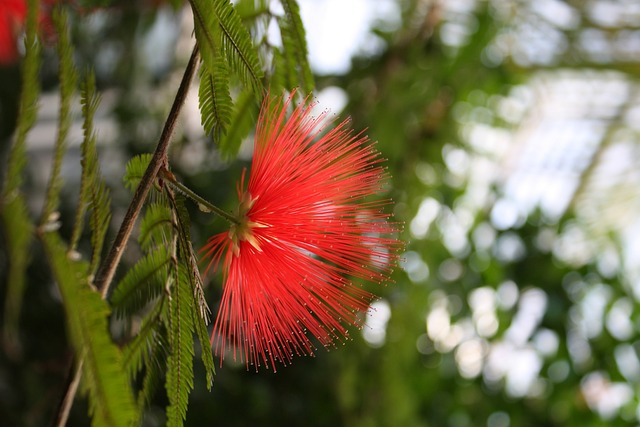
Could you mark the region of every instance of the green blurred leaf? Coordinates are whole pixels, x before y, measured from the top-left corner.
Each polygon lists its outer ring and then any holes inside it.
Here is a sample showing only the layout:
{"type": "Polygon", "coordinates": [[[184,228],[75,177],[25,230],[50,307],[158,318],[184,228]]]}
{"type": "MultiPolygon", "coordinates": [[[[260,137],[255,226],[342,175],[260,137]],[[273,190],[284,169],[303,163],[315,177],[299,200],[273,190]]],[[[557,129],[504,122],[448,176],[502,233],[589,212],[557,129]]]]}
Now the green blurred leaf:
{"type": "Polygon", "coordinates": [[[39,72],[41,47],[37,39],[38,12],[40,5],[39,0],[29,0],[26,22],[25,53],[21,71],[22,85],[15,140],[9,151],[2,192],[0,196],[0,215],[4,229],[8,258],[4,321],[3,333],[8,347],[14,351],[18,350],[17,331],[25,285],[25,277],[30,256],[30,246],[34,230],[25,198],[21,191],[24,169],[27,161],[26,148],[26,136],[35,123],[38,107],[38,98],[40,90],[39,72]]]}

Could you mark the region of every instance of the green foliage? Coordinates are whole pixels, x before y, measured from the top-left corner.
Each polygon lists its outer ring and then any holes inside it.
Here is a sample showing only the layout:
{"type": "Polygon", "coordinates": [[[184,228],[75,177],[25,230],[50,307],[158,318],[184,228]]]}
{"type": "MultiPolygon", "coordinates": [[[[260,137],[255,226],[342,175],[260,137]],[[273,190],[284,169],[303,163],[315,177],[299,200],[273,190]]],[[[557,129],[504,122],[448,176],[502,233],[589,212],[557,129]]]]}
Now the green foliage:
{"type": "Polygon", "coordinates": [[[251,40],[250,34],[244,26],[232,4],[227,0],[206,1],[202,0],[190,0],[194,15],[196,34],[205,66],[212,70],[216,70],[215,61],[216,54],[220,54],[226,58],[229,68],[240,80],[244,85],[252,87],[257,94],[261,95],[262,85],[261,81],[262,73],[256,50],[251,40]]]}
{"type": "Polygon", "coordinates": [[[179,246],[182,261],[180,264],[179,274],[181,279],[189,283],[191,292],[193,299],[190,301],[192,306],[191,310],[193,318],[193,324],[198,337],[202,354],[201,358],[203,362],[206,374],[206,382],[208,389],[212,386],[215,373],[215,368],[213,362],[213,357],[207,329],[210,311],[205,298],[202,279],[199,272],[197,258],[193,250],[190,229],[190,222],[187,210],[181,197],[170,197],[176,217],[178,229],[179,246]]]}
{"type": "Polygon", "coordinates": [[[166,236],[171,236],[173,225],[173,216],[171,211],[166,205],[159,203],[153,203],[148,206],[144,216],[141,221],[140,226],[139,238],[138,239],[140,244],[143,249],[148,251],[155,245],[161,245],[165,243],[166,236]]]}
{"type": "Polygon", "coordinates": [[[153,398],[157,392],[163,385],[163,375],[166,371],[166,367],[168,359],[168,354],[170,347],[166,337],[166,331],[159,331],[154,333],[153,338],[152,345],[149,345],[145,360],[145,374],[138,395],[138,400],[137,404],[141,411],[151,403],[153,398]]]}
{"type": "Polygon", "coordinates": [[[230,120],[231,124],[224,135],[220,138],[219,149],[224,159],[232,159],[238,152],[244,138],[253,130],[258,114],[258,106],[253,95],[249,90],[246,89],[241,91],[236,100],[230,120]]]}
{"type": "Polygon", "coordinates": [[[87,209],[90,197],[89,195],[93,172],[89,165],[96,162],[93,155],[95,152],[95,136],[93,128],[93,119],[97,108],[99,104],[99,97],[95,92],[95,78],[93,73],[89,73],[82,82],[81,93],[81,100],[83,120],[83,139],[81,149],[83,160],[83,165],[80,183],[79,200],[76,210],[75,220],[70,241],[70,250],[75,250],[81,235],[84,225],[84,219],[87,209]]]}
{"type": "Polygon", "coordinates": [[[101,258],[101,254],[106,234],[108,230],[111,217],[109,192],[104,182],[101,178],[100,169],[98,165],[96,151],[91,154],[96,159],[92,171],[92,178],[93,183],[90,187],[90,198],[91,214],[90,218],[91,240],[92,251],[90,272],[93,276],[97,272],[101,258]]]}
{"type": "Polygon", "coordinates": [[[132,267],[115,288],[113,294],[110,299],[115,311],[118,316],[130,315],[138,311],[160,294],[164,288],[167,277],[168,267],[172,256],[166,246],[160,245],[151,250],[132,267]]]}
{"type": "Polygon", "coordinates": [[[88,277],[89,267],[85,262],[71,260],[67,255],[68,250],[56,232],[45,232],[42,236],[45,251],[62,296],[66,314],[69,334],[77,356],[77,363],[82,363],[83,383],[89,395],[90,409],[94,426],[119,426],[130,425],[136,416],[136,412],[129,384],[122,367],[121,353],[110,337],[107,319],[110,313],[109,306],[91,286],[88,277]]]}
{"type": "MultiPolygon", "coordinates": [[[[290,40],[283,40],[283,48],[279,49],[275,48],[273,52],[274,58],[273,57],[274,69],[271,84],[274,90],[282,88],[282,89],[286,88],[295,87],[297,74],[294,59],[291,55],[291,50],[286,48],[286,43],[290,42],[290,40]]],[[[278,21],[282,23],[284,21],[280,20],[278,21]]]]}
{"type": "Polygon", "coordinates": [[[85,114],[82,171],[82,184],[72,241],[75,246],[79,237],[84,209],[87,204],[91,204],[91,240],[93,252],[90,265],[72,260],[73,247],[68,249],[54,230],[58,228],[55,210],[59,203],[59,195],[62,184],[60,175],[71,119],[70,115],[72,96],[76,87],[77,77],[73,62],[73,52],[68,33],[68,18],[63,9],[57,8],[54,14],[54,21],[58,37],[57,49],[59,62],[60,104],[57,136],[52,161],[52,168],[40,223],[40,235],[50,264],[64,301],[68,329],[76,352],[76,362],[82,366],[83,384],[89,395],[91,413],[94,426],[116,426],[130,424],[136,416],[131,391],[121,364],[120,353],[109,336],[107,319],[110,313],[109,308],[96,291],[90,287],[90,279],[96,272],[105,235],[109,223],[110,211],[108,192],[101,178],[91,121],[97,104],[93,80],[89,79],[83,91],[83,110],[85,114]]]}
{"type": "MultiPolygon", "coordinates": [[[[114,426],[142,424],[147,406],[155,405],[158,389],[164,384],[168,404],[167,425],[178,426],[185,422],[190,395],[196,383],[212,388],[215,370],[207,326],[210,315],[191,235],[192,225],[182,195],[176,194],[159,179],[146,202],[139,226],[138,242],[143,255],[136,260],[125,257],[131,265],[118,267],[122,273],[107,302],[94,287],[94,278],[104,262],[103,251],[114,209],[100,166],[105,164],[104,153],[98,151],[98,137],[104,123],[97,113],[101,100],[100,91],[111,84],[105,77],[105,67],[93,60],[96,53],[83,50],[83,37],[104,48],[92,34],[98,26],[86,26],[84,17],[97,7],[108,16],[116,3],[108,0],[82,0],[78,9],[66,4],[52,7],[55,38],[48,37],[49,8],[41,8],[37,0],[30,0],[24,41],[25,53],[22,63],[22,87],[16,136],[9,154],[0,201],[0,209],[7,262],[5,305],[5,348],[9,353],[20,335],[17,328],[35,231],[46,257],[34,257],[32,273],[39,281],[26,291],[43,292],[42,283],[54,282],[62,297],[49,306],[58,307],[68,334],[55,339],[66,359],[70,345],[87,399],[93,426],[114,426]],[[32,192],[35,181],[25,178],[28,132],[36,122],[41,76],[46,89],[57,83],[59,97],[57,127],[51,152],[51,172],[46,190],[41,214],[35,227],[28,207],[35,205],[22,194],[23,187],[32,192]],[[74,114],[75,93],[79,93],[83,132],[80,151],[79,183],[72,170],[67,176],[66,164],[76,153],[66,156],[76,121],[74,114]],[[57,74],[48,63],[40,70],[41,58],[49,59],[49,44],[56,55],[57,74]],[[39,22],[46,40],[44,53],[37,35],[39,22]],[[77,73],[76,61],[96,70],[77,73]],[[203,366],[194,372],[195,354],[202,358],[203,366]],[[111,333],[122,327],[115,344],[111,333]],[[78,194],[73,201],[60,195],[78,194]]],[[[199,103],[204,131],[215,139],[221,155],[228,160],[236,155],[243,140],[253,130],[266,80],[263,69],[275,71],[268,62],[276,49],[265,40],[268,23],[280,24],[289,61],[284,71],[291,77],[271,87],[278,92],[301,84],[306,93],[313,89],[304,32],[296,2],[284,3],[285,17],[273,17],[269,1],[242,1],[242,15],[230,0],[190,0],[194,14],[195,34],[202,60],[200,74],[199,103]]],[[[125,168],[124,186],[132,191],[138,187],[152,158],[150,154],[134,155],[125,168]]],[[[132,62],[113,66],[137,90],[148,90],[126,74],[127,70],[142,69],[132,62]]],[[[117,105],[109,111],[110,95],[105,97],[107,122],[132,107],[117,105]]],[[[109,39],[118,20],[108,18],[104,23],[109,39]]],[[[132,32],[128,32],[120,46],[129,53],[132,32]]],[[[39,310],[40,299],[30,300],[29,314],[39,310]]],[[[138,13],[135,7],[123,14],[123,23],[138,13]]],[[[114,204],[124,200],[114,188],[114,204]]],[[[120,152],[120,143],[108,148],[120,152]]],[[[150,21],[139,26],[145,32],[150,21]]],[[[49,303],[53,293],[45,291],[49,303]]],[[[172,1],[175,8],[182,2],[172,1]]],[[[53,366],[65,365],[58,360],[53,366]]]]}
{"type": "Polygon", "coordinates": [[[256,49],[251,40],[250,35],[232,4],[227,0],[206,1],[202,0],[191,0],[195,24],[195,31],[203,61],[200,76],[199,99],[203,126],[207,134],[212,134],[217,141],[230,124],[230,117],[233,105],[229,89],[231,79],[230,72],[239,79],[241,84],[252,88],[256,96],[261,96],[262,88],[262,73],[256,49]]]}
{"type": "MultiPolygon", "coordinates": [[[[133,381],[143,372],[141,387],[138,393],[138,404],[141,410],[149,403],[164,375],[169,405],[167,409],[168,425],[182,425],[186,415],[188,399],[194,383],[193,360],[195,353],[194,333],[198,335],[208,386],[212,384],[215,371],[206,327],[209,312],[205,299],[195,254],[191,245],[190,220],[181,197],[176,197],[166,183],[151,197],[156,201],[149,204],[140,223],[139,243],[145,254],[125,275],[116,287],[110,299],[116,314],[126,321],[141,313],[144,317],[139,331],[125,347],[125,367],[133,381]]],[[[140,178],[147,166],[149,156],[136,156],[128,163],[124,181],[130,188],[140,178]]]]}
{"type": "Polygon", "coordinates": [[[295,80],[289,79],[287,89],[292,90],[296,85],[293,81],[299,81],[305,94],[310,94],[313,90],[315,86],[313,77],[308,60],[308,52],[305,32],[300,15],[299,6],[295,0],[284,0],[281,2],[285,12],[285,19],[278,21],[282,38],[283,50],[283,55],[285,59],[285,68],[291,77],[296,76],[295,80]]]}
{"type": "Polygon", "coordinates": [[[211,136],[218,145],[224,158],[229,159],[236,155],[244,138],[249,134],[255,119],[246,113],[256,111],[263,95],[262,70],[257,47],[265,47],[266,57],[273,56],[272,75],[269,84],[270,90],[277,94],[283,90],[289,91],[300,86],[300,94],[311,93],[314,88],[314,79],[310,68],[304,30],[297,2],[293,0],[282,2],[285,13],[283,17],[272,17],[267,2],[240,2],[231,6],[228,0],[218,0],[211,2],[192,0],[191,4],[194,14],[195,32],[203,60],[200,72],[199,101],[202,123],[206,134],[211,136]],[[283,47],[279,48],[268,45],[266,29],[271,19],[279,26],[283,47]],[[242,21],[263,29],[256,31],[256,38],[263,37],[256,46],[251,40],[251,36],[242,21]]]}
{"type": "Polygon", "coordinates": [[[37,116],[39,91],[40,87],[38,76],[40,64],[40,56],[41,46],[38,40],[37,31],[38,10],[40,5],[39,0],[29,0],[26,24],[26,32],[24,41],[25,47],[25,56],[23,61],[21,75],[23,83],[20,100],[16,139],[9,154],[3,194],[3,198],[11,197],[12,193],[18,190],[22,182],[22,172],[27,159],[25,155],[27,134],[34,124],[37,116]]]}
{"type": "Polygon", "coordinates": [[[40,87],[38,76],[40,61],[40,45],[37,39],[37,11],[39,7],[39,0],[30,0],[26,23],[25,52],[21,74],[23,83],[20,98],[16,137],[8,156],[4,185],[0,198],[0,217],[4,231],[8,256],[8,264],[6,280],[6,290],[3,334],[7,342],[7,348],[17,347],[17,328],[22,305],[27,267],[29,262],[29,250],[34,228],[29,219],[29,214],[25,198],[21,191],[24,168],[27,161],[26,150],[26,142],[27,134],[34,124],[37,114],[37,103],[40,87]]]}
{"type": "Polygon", "coordinates": [[[123,349],[123,364],[127,369],[129,375],[133,380],[144,370],[142,385],[138,393],[137,400],[138,411],[140,418],[136,424],[140,424],[144,408],[149,405],[153,397],[162,383],[162,373],[164,372],[170,347],[167,341],[167,334],[162,322],[161,316],[165,309],[166,299],[162,299],[159,304],[155,304],[152,308],[144,317],[141,323],[140,329],[137,334],[123,349]]]}
{"type": "Polygon", "coordinates": [[[69,40],[68,19],[67,15],[62,8],[56,8],[54,12],[54,21],[58,42],[56,46],[59,64],[60,100],[58,123],[58,131],[54,151],[51,173],[40,223],[41,227],[47,223],[54,212],[59,202],[59,195],[62,184],[60,173],[63,157],[66,151],[66,142],[71,122],[71,117],[70,113],[72,98],[76,87],[77,77],[73,61],[73,50],[69,40]]]}
{"type": "MultiPolygon", "coordinates": [[[[162,193],[155,193],[155,202],[149,205],[140,225],[139,242],[147,253],[125,276],[114,292],[111,299],[117,313],[129,316],[151,303],[151,314],[146,316],[141,330],[126,348],[128,369],[133,377],[144,367],[144,376],[138,400],[140,406],[148,402],[162,373],[166,373],[166,388],[170,404],[167,409],[168,425],[181,425],[185,417],[189,393],[193,387],[194,331],[198,334],[209,388],[213,380],[214,366],[206,329],[209,314],[204,295],[196,258],[191,245],[189,217],[181,199],[176,197],[164,184],[162,193]],[[161,294],[163,288],[166,292],[161,294]]],[[[135,157],[127,167],[125,181],[137,181],[147,166],[143,157],[135,157]]]]}
{"type": "Polygon", "coordinates": [[[143,318],[140,325],[140,329],[135,336],[123,349],[123,365],[127,368],[127,372],[133,377],[142,371],[146,365],[150,363],[150,356],[158,345],[166,349],[165,335],[163,329],[156,327],[160,320],[160,316],[163,312],[166,300],[162,300],[159,304],[155,304],[143,318]]]}
{"type": "Polygon", "coordinates": [[[181,426],[186,416],[189,393],[193,387],[194,328],[193,295],[186,275],[180,273],[180,267],[176,266],[173,272],[171,287],[171,298],[169,302],[169,315],[168,324],[171,353],[168,360],[166,378],[166,387],[169,403],[167,410],[167,426],[181,426]]]}
{"type": "Polygon", "coordinates": [[[211,133],[215,141],[219,141],[221,137],[225,132],[230,123],[230,118],[232,107],[232,100],[229,91],[229,83],[227,66],[224,60],[221,56],[215,56],[215,62],[211,71],[207,66],[202,66],[200,70],[199,103],[202,119],[202,125],[207,135],[211,133]]]}
{"type": "Polygon", "coordinates": [[[125,187],[131,191],[135,190],[139,184],[152,158],[152,154],[146,153],[139,155],[135,156],[127,163],[126,168],[125,174],[123,179],[124,181],[125,187]]]}
{"type": "MultiPolygon", "coordinates": [[[[553,2],[559,13],[551,19],[545,4],[534,10],[525,2],[471,2],[473,10],[463,10],[451,2],[398,1],[398,20],[373,29],[380,50],[373,55],[355,59],[346,75],[316,76],[319,88],[338,86],[347,96],[354,130],[364,129],[382,152],[393,178],[387,187],[397,221],[405,221],[409,246],[392,285],[376,291],[390,310],[381,342],[367,341],[368,325],[342,348],[299,359],[277,373],[251,373],[227,359],[209,394],[215,371],[207,326],[210,315],[194,248],[225,226],[183,200],[164,179],[158,179],[143,207],[137,237],[127,242],[109,307],[91,287],[112,213],[119,219],[131,195],[112,185],[113,207],[97,166],[115,173],[106,182],[120,180],[120,170],[107,161],[147,150],[162,123],[168,89],[180,69],[170,48],[165,71],[145,64],[140,46],[169,10],[133,4],[122,9],[112,0],[80,0],[84,8],[103,7],[101,25],[85,24],[85,8],[69,15],[69,30],[57,41],[61,101],[56,146],[33,149],[37,160],[52,152],[53,171],[48,189],[36,188],[42,180],[25,177],[27,133],[35,120],[40,72],[49,88],[54,85],[53,66],[39,67],[40,45],[35,36],[35,12],[27,28],[20,121],[5,174],[0,213],[3,227],[0,270],[6,271],[5,328],[25,342],[22,357],[0,351],[0,367],[12,399],[0,400],[4,425],[46,424],[59,396],[70,344],[82,369],[95,424],[140,425],[319,425],[380,426],[567,425],[592,426],[637,424],[640,305],[633,284],[638,282],[632,236],[622,224],[638,212],[633,138],[637,139],[638,71],[635,50],[623,43],[640,25],[636,18],[618,10],[619,24],[607,19],[606,28],[593,11],[610,2],[553,2]],[[518,161],[523,141],[540,137],[539,119],[557,130],[569,119],[572,129],[593,130],[593,152],[571,153],[568,130],[550,160],[542,146],[524,152],[541,161],[546,172],[567,169],[578,186],[571,205],[560,220],[517,208],[518,224],[503,230],[494,220],[515,175],[541,176],[518,161]],[[75,45],[75,58],[96,68],[98,84],[91,75],[80,81],[84,136],[81,148],[82,170],[78,200],[61,197],[60,163],[66,142],[74,71],[66,44],[75,45]],[[622,147],[625,156],[614,175],[621,186],[597,187],[611,178],[601,162],[622,147]],[[566,90],[577,107],[565,110],[553,84],[560,74],[579,91],[566,90]],[[32,244],[32,206],[40,206],[44,192],[48,193],[38,232],[44,245],[32,244]],[[543,298],[546,306],[536,321],[526,300],[531,294],[543,298]],[[518,394],[512,390],[534,364],[530,393],[518,394]],[[590,394],[599,395],[601,404],[630,396],[621,407],[602,412],[590,394]],[[104,150],[96,151],[96,134],[111,136],[116,131],[104,150]],[[560,258],[563,251],[581,256],[590,250],[593,257],[575,261],[560,258]],[[67,334],[56,331],[55,316],[65,316],[67,334]],[[604,80],[600,98],[581,99],[604,80]],[[530,322],[528,335],[515,341],[524,319],[530,322]],[[552,117],[541,115],[550,100],[558,114],[552,117]],[[95,116],[101,88],[106,108],[95,116]],[[506,258],[501,253],[515,245],[518,257],[506,258]],[[599,45],[619,40],[617,48],[600,51],[599,45]],[[526,366],[513,363],[524,354],[534,362],[526,366]],[[51,214],[66,215],[76,209],[74,221],[51,214]],[[50,288],[57,282],[62,300],[50,288]],[[104,55],[117,59],[104,66],[104,55]],[[47,257],[36,256],[43,245],[47,257]],[[192,358],[201,355],[204,368],[192,358]],[[68,246],[62,242],[72,228],[68,246]],[[5,421],[5,412],[17,414],[5,421]]],[[[265,86],[274,94],[297,87],[302,95],[315,88],[297,2],[192,0],[201,59],[199,99],[203,129],[217,144],[203,146],[178,125],[166,167],[226,211],[237,203],[234,185],[247,159],[226,165],[253,129],[265,86]],[[278,27],[283,45],[274,45],[269,33],[278,27]]],[[[146,170],[152,155],[134,156],[126,169],[125,186],[134,191],[146,170]]],[[[219,275],[205,292],[213,309],[221,296],[219,275]]],[[[71,425],[87,425],[82,401],[73,407],[71,425]]],[[[66,187],[77,194],[73,174],[63,170],[66,187]]]]}
{"type": "Polygon", "coordinates": [[[82,172],[80,190],[80,200],[76,214],[76,222],[72,239],[72,244],[76,241],[82,220],[87,204],[90,209],[91,246],[92,250],[90,272],[93,276],[98,269],[105,237],[108,230],[111,216],[110,205],[110,197],[108,189],[102,178],[96,146],[96,139],[93,129],[93,118],[99,103],[99,98],[95,90],[95,76],[90,72],[83,83],[81,100],[84,119],[83,127],[84,137],[81,148],[82,154],[82,172]]]}
{"type": "Polygon", "coordinates": [[[9,263],[6,277],[4,277],[6,289],[3,333],[8,347],[12,345],[17,345],[18,325],[23,299],[26,272],[30,257],[29,250],[32,240],[34,227],[29,220],[29,212],[23,196],[19,194],[14,194],[11,200],[3,199],[1,207],[1,216],[9,263]]]}

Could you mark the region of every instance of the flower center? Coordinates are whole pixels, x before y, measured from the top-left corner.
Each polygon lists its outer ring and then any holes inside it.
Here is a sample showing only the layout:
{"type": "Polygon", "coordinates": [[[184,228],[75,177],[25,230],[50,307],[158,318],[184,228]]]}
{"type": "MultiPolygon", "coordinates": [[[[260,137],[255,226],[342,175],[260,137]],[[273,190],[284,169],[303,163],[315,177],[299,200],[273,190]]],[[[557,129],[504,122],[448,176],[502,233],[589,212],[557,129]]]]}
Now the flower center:
{"type": "Polygon", "coordinates": [[[257,198],[253,198],[249,192],[244,192],[237,210],[236,218],[238,219],[238,223],[230,225],[229,236],[232,242],[232,253],[236,256],[240,255],[240,241],[248,241],[257,251],[262,252],[259,242],[252,229],[259,227],[265,227],[265,225],[251,221],[248,214],[257,198]]]}

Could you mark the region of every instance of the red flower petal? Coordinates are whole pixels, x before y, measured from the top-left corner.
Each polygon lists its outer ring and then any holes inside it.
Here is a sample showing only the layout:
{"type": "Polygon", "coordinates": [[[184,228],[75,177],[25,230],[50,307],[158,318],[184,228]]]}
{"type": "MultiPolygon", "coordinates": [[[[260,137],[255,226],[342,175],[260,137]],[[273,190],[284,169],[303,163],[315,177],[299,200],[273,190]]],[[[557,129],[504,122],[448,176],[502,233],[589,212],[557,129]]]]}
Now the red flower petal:
{"type": "Polygon", "coordinates": [[[379,193],[386,175],[381,165],[382,159],[366,136],[347,130],[348,119],[323,136],[325,115],[311,117],[311,107],[300,104],[287,119],[286,114],[293,95],[283,104],[268,98],[263,105],[256,133],[251,175],[246,192],[239,191],[241,224],[224,233],[213,236],[202,250],[209,261],[206,270],[217,269],[222,260],[225,274],[223,297],[212,335],[216,352],[223,357],[228,344],[233,347],[234,360],[239,357],[249,365],[275,367],[275,362],[290,363],[294,355],[313,355],[315,348],[308,335],[315,337],[324,347],[348,337],[347,325],[360,325],[358,313],[366,311],[373,296],[354,283],[349,277],[380,283],[387,282],[402,242],[386,236],[397,231],[397,224],[388,221],[389,217],[381,208],[390,201],[368,202],[369,196],[379,193]]]}

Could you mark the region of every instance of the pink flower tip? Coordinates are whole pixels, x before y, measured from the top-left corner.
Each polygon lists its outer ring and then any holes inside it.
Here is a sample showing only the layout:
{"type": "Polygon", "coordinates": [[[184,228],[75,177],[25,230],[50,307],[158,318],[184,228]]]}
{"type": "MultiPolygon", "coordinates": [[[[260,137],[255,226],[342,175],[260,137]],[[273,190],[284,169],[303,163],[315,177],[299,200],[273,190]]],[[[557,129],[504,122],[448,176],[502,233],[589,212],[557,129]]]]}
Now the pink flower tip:
{"type": "Polygon", "coordinates": [[[248,365],[263,366],[276,370],[276,363],[290,364],[294,355],[313,355],[316,348],[312,338],[327,348],[348,337],[348,325],[359,326],[374,296],[361,288],[361,282],[387,283],[403,243],[394,237],[401,225],[390,220],[391,215],[382,211],[391,201],[371,201],[370,197],[379,193],[387,176],[380,155],[365,135],[348,130],[346,120],[329,130],[325,112],[316,117],[312,116],[312,105],[300,104],[287,116],[295,91],[287,99],[266,97],[259,117],[255,138],[250,180],[244,192],[244,173],[238,189],[237,224],[233,224],[227,232],[212,236],[201,251],[206,262],[205,274],[222,266],[224,274],[223,295],[211,338],[221,362],[228,351],[248,365]]]}

